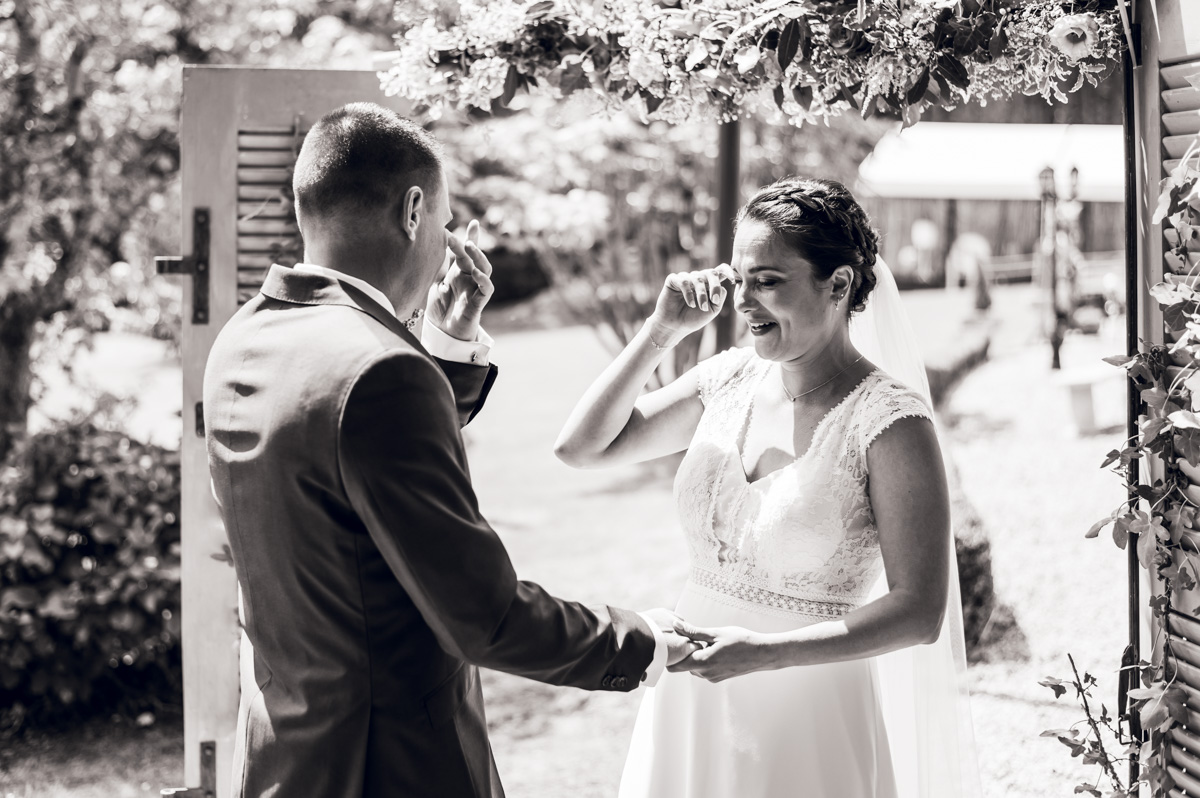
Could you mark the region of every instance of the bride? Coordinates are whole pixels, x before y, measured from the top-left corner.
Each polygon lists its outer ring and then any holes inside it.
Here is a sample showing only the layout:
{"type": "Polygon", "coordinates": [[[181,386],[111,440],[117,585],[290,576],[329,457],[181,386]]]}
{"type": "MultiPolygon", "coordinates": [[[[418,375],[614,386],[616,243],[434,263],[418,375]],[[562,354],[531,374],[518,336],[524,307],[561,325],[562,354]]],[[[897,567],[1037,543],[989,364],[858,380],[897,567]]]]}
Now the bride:
{"type": "Polygon", "coordinates": [[[643,461],[686,450],[675,481],[675,499],[690,553],[691,572],[676,609],[676,630],[707,645],[673,668],[643,699],[621,785],[620,798],[956,798],[978,794],[965,692],[961,618],[944,468],[931,413],[924,373],[892,278],[877,255],[877,239],[862,208],[843,185],[830,180],[787,178],[759,191],[739,213],[732,266],[668,276],[653,313],[639,333],[587,391],[561,433],[555,452],[568,465],[594,467],[643,461]],[[748,326],[755,345],[721,352],[658,391],[641,392],[667,350],[715,318],[728,297],[724,282],[733,282],[734,307],[748,326]]]}

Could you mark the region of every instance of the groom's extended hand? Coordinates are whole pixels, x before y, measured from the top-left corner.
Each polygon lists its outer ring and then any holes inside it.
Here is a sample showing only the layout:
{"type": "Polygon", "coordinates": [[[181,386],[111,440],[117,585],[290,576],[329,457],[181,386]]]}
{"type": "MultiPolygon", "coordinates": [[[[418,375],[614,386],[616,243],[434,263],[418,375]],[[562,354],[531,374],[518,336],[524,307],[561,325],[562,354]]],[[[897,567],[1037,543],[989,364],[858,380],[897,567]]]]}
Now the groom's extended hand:
{"type": "Polygon", "coordinates": [[[702,645],[694,654],[675,664],[667,665],[670,672],[690,672],[713,683],[745,674],[779,667],[774,660],[774,652],[765,635],[739,627],[699,628],[681,620],[673,626],[676,633],[702,645]]]}
{"type": "Polygon", "coordinates": [[[664,640],[668,648],[667,661],[668,668],[684,660],[703,647],[703,644],[692,640],[678,633],[675,629],[685,621],[673,612],[664,608],[657,608],[640,614],[657,625],[664,636],[664,640]]]}
{"type": "Polygon", "coordinates": [[[472,220],[467,227],[465,239],[460,239],[447,231],[447,245],[454,258],[441,280],[431,285],[426,308],[426,320],[449,335],[462,341],[475,341],[478,335],[481,313],[495,290],[491,280],[492,266],[478,245],[480,227],[476,220],[472,220]]]}

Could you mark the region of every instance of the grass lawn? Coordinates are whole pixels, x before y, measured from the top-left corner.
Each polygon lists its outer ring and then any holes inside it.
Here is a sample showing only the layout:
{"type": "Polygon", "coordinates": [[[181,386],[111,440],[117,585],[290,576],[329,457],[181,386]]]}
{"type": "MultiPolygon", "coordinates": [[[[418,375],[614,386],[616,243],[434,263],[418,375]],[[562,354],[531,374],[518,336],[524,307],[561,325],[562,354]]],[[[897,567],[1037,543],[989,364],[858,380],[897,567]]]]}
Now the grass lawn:
{"type": "MultiPolygon", "coordinates": [[[[1020,798],[1070,793],[1082,769],[1059,744],[1036,736],[1044,729],[1072,724],[1079,714],[1036,682],[1047,675],[1065,675],[1067,649],[1101,678],[1106,695],[1116,693],[1112,676],[1122,648],[1123,557],[1109,542],[1083,540],[1085,529],[1121,498],[1118,480],[1096,468],[1121,433],[1079,439],[1070,429],[1065,395],[1045,367],[1049,351],[1031,343],[1028,288],[997,290],[993,315],[1006,319],[995,332],[992,360],[966,378],[941,419],[964,491],[978,509],[991,535],[997,592],[1012,609],[1019,625],[972,674],[975,718],[986,795],[1020,798]]],[[[675,461],[601,471],[574,471],[557,462],[550,449],[567,412],[609,357],[590,330],[579,327],[499,334],[496,356],[503,372],[486,410],[467,430],[472,469],[482,508],[506,542],[519,573],[563,597],[640,609],[673,605],[686,576],[686,553],[675,519],[671,490],[675,461]]],[[[484,676],[493,746],[509,796],[614,796],[640,696],[553,688],[501,674],[484,676]]],[[[75,798],[155,794],[161,786],[181,786],[182,748],[178,723],[167,721],[147,729],[101,722],[67,735],[21,741],[0,756],[0,795],[75,798]]],[[[905,295],[933,361],[953,345],[969,315],[969,295],[922,292],[905,295]]],[[[1092,360],[1121,348],[1092,339],[1072,339],[1064,353],[1067,364],[1092,360]]]]}

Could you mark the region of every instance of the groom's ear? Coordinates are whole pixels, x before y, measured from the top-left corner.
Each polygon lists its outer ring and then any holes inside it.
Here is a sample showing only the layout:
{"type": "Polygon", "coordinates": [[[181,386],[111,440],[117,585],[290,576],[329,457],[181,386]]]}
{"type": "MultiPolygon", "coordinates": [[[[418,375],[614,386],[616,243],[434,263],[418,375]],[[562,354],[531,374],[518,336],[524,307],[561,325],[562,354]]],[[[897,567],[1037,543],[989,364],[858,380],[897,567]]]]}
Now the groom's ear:
{"type": "Polygon", "coordinates": [[[414,185],[405,192],[398,208],[400,216],[399,223],[402,234],[411,241],[415,241],[422,218],[427,212],[426,204],[427,199],[421,187],[414,185]]]}

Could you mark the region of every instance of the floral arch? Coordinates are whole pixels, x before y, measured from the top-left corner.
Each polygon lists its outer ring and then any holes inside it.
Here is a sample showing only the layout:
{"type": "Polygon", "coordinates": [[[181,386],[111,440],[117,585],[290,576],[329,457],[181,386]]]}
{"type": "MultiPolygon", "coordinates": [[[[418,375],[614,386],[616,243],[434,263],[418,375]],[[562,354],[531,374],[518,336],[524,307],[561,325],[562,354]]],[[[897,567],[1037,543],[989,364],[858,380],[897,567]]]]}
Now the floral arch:
{"type": "Polygon", "coordinates": [[[855,110],[865,115],[892,113],[912,125],[931,104],[951,109],[965,102],[995,102],[1019,93],[1065,103],[1068,94],[1116,69],[1130,28],[1127,13],[1112,0],[857,0],[765,0],[761,2],[655,2],[651,0],[542,0],[538,2],[466,0],[455,23],[442,28],[431,18],[404,34],[397,58],[384,77],[385,90],[403,95],[435,116],[446,106],[483,108],[507,105],[519,90],[543,91],[559,97],[581,95],[602,109],[629,108],[642,119],[731,121],[746,111],[766,110],[797,126],[855,110]]]}

